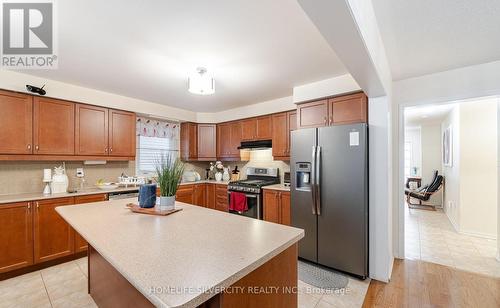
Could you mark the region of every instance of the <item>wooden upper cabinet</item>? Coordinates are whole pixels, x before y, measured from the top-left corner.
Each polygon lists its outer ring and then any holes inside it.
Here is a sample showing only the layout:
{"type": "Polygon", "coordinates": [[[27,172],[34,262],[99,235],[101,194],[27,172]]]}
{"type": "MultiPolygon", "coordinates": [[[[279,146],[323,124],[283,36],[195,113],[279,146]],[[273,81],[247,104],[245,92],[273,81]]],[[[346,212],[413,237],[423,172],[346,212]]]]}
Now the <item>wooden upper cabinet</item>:
{"type": "Polygon", "coordinates": [[[109,131],[108,135],[109,151],[109,155],[114,156],[122,156],[135,157],[136,153],[136,117],[135,113],[109,109],[109,131]]]}
{"type": "Polygon", "coordinates": [[[225,158],[230,156],[231,140],[231,127],[230,123],[223,123],[217,125],[217,135],[216,139],[217,145],[217,158],[225,158]]]}
{"type": "Polygon", "coordinates": [[[261,117],[253,118],[242,120],[240,121],[241,129],[241,140],[243,141],[264,140],[268,140],[272,138],[272,116],[263,116],[261,117]]]}
{"type": "Polygon", "coordinates": [[[197,160],[198,156],[198,124],[194,123],[187,122],[181,123],[180,134],[180,145],[181,159],[188,161],[193,160],[197,160]]]}
{"type": "Polygon", "coordinates": [[[298,128],[309,128],[326,126],[328,123],[328,100],[322,100],[318,101],[300,104],[297,106],[298,128]]]}
{"type": "Polygon", "coordinates": [[[295,110],[293,111],[291,111],[287,112],[288,122],[289,127],[288,128],[290,132],[297,129],[297,111],[295,110]]]}
{"type": "Polygon", "coordinates": [[[75,151],[76,155],[108,155],[109,148],[108,145],[108,109],[100,107],[81,104],[76,104],[75,123],[75,151]]]}
{"type": "Polygon", "coordinates": [[[289,155],[287,152],[288,148],[288,137],[289,133],[288,128],[288,119],[287,114],[288,113],[285,112],[272,115],[272,155],[276,158],[285,157],[289,155]]]}
{"type": "Polygon", "coordinates": [[[241,120],[240,122],[241,128],[241,140],[244,141],[251,141],[256,139],[257,137],[257,120],[254,118],[250,119],[241,120]]]}
{"type": "Polygon", "coordinates": [[[342,124],[363,123],[367,123],[368,105],[368,99],[364,93],[356,93],[350,95],[342,96],[333,98],[328,100],[329,104],[329,125],[342,124]]]}
{"type": "Polygon", "coordinates": [[[268,140],[272,139],[272,119],[271,115],[267,116],[262,116],[257,118],[256,120],[257,126],[257,130],[256,139],[259,140],[268,140]]]}
{"type": "Polygon", "coordinates": [[[33,132],[34,154],[55,155],[74,155],[75,151],[75,104],[70,102],[42,97],[34,97],[34,123],[33,132]]]}
{"type": "Polygon", "coordinates": [[[240,151],[238,148],[241,144],[242,138],[242,134],[241,123],[237,121],[230,123],[230,135],[229,152],[229,156],[233,158],[240,158],[240,151]]]}
{"type": "Polygon", "coordinates": [[[198,160],[205,161],[209,161],[216,160],[217,153],[216,152],[216,124],[198,124],[197,140],[198,154],[198,160]]]}
{"type": "Polygon", "coordinates": [[[0,273],[24,267],[33,264],[33,226],[32,207],[30,202],[19,202],[21,203],[4,204],[0,206],[0,245],[1,249],[0,258],[0,273]]]}
{"type": "Polygon", "coordinates": [[[59,206],[64,206],[73,204],[73,197],[68,198],[63,198],[42,200],[34,202],[35,206],[33,219],[34,223],[34,261],[37,263],[55,259],[72,254],[74,250],[74,231],[68,223],[56,212],[55,208],[59,206]]]}
{"type": "Polygon", "coordinates": [[[4,115],[0,121],[0,154],[31,154],[33,149],[32,138],[32,120],[33,116],[32,112],[33,104],[32,97],[27,95],[5,91],[0,91],[0,109],[4,115]]]}

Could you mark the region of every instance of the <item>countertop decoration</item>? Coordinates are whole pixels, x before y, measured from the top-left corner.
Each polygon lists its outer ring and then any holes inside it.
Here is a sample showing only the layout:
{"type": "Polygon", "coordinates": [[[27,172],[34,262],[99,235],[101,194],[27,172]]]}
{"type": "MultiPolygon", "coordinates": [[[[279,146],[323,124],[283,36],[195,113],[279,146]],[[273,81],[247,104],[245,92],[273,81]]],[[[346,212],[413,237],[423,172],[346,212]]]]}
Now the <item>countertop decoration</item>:
{"type": "Polygon", "coordinates": [[[157,182],[160,189],[160,204],[159,208],[161,211],[166,210],[171,210],[175,208],[175,197],[177,189],[181,181],[185,166],[183,162],[179,158],[175,158],[171,155],[165,155],[167,156],[162,156],[156,164],[157,182]]]}

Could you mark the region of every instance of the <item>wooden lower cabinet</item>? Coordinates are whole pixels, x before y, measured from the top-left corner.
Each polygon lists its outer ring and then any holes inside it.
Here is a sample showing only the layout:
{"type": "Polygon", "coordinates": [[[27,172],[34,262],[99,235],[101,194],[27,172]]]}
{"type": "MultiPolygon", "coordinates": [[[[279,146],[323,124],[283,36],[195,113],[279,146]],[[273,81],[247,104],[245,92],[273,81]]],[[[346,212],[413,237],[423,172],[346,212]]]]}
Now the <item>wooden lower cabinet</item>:
{"type": "Polygon", "coordinates": [[[229,207],[228,203],[227,186],[228,185],[216,184],[215,185],[215,190],[216,198],[215,209],[218,210],[228,212],[229,207]]]}
{"type": "Polygon", "coordinates": [[[200,183],[202,184],[194,184],[193,187],[193,204],[196,205],[205,207],[206,202],[205,201],[206,197],[205,192],[205,183],[200,183]]]}
{"type": "Polygon", "coordinates": [[[56,207],[70,205],[74,203],[73,197],[61,198],[35,201],[34,204],[35,205],[33,218],[34,226],[34,262],[38,263],[55,259],[65,256],[73,254],[74,250],[74,231],[71,227],[55,210],[56,207]]]}
{"type": "Polygon", "coordinates": [[[33,264],[33,231],[32,202],[20,202],[0,205],[0,245],[1,249],[0,258],[0,273],[6,272],[27,266],[33,264]]]}
{"type": "Polygon", "coordinates": [[[286,225],[290,225],[291,221],[290,198],[290,192],[286,191],[282,191],[274,190],[264,189],[263,200],[264,220],[267,221],[286,225]]]}
{"type": "MultiPolygon", "coordinates": [[[[96,194],[92,195],[76,196],[74,199],[74,204],[80,204],[97,202],[106,201],[108,200],[108,195],[106,194],[96,194]]],[[[75,253],[85,251],[87,251],[88,247],[88,243],[86,241],[80,234],[75,231],[74,232],[74,247],[75,253]]]]}
{"type": "Polygon", "coordinates": [[[205,186],[205,205],[207,208],[214,209],[216,208],[216,184],[208,183],[205,186]]]}
{"type": "Polygon", "coordinates": [[[177,190],[176,195],[176,201],[191,204],[195,203],[194,202],[194,186],[191,184],[187,184],[183,185],[180,185],[177,190]]]}

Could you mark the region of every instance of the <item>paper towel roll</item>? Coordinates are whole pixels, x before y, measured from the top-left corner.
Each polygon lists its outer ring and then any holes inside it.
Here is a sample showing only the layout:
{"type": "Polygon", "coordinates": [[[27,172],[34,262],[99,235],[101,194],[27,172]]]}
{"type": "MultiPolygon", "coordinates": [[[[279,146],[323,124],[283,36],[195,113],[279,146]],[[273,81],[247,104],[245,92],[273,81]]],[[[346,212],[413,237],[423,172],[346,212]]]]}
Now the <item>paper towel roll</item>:
{"type": "Polygon", "coordinates": [[[51,169],[44,169],[43,176],[43,181],[46,182],[51,181],[52,179],[51,169]]]}

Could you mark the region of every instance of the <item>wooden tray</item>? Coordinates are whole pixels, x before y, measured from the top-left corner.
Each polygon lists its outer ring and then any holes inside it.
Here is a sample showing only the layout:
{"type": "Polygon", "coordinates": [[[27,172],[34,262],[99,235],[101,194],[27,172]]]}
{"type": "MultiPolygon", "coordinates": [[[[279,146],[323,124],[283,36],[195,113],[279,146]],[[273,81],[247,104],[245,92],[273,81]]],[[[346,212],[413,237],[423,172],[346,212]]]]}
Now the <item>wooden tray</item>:
{"type": "Polygon", "coordinates": [[[182,210],[182,208],[173,209],[173,210],[158,211],[155,207],[151,208],[142,208],[138,205],[133,203],[129,203],[125,206],[133,212],[138,213],[152,215],[162,216],[166,216],[177,212],[182,210]]]}

